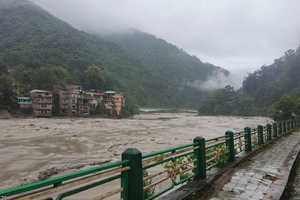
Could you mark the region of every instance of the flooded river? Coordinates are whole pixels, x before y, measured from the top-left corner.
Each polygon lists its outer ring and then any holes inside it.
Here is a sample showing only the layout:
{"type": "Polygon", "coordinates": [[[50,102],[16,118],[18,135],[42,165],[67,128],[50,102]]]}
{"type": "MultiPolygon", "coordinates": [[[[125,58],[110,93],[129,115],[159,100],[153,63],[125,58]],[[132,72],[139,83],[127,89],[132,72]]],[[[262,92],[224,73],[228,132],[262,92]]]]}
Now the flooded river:
{"type": "Polygon", "coordinates": [[[143,154],[191,143],[196,136],[201,136],[207,139],[224,135],[226,130],[231,130],[235,132],[242,131],[245,126],[255,127],[259,124],[264,125],[271,122],[270,119],[262,117],[223,117],[225,116],[213,117],[199,116],[192,114],[180,113],[182,114],[144,114],[135,116],[133,119],[124,119],[120,120],[114,119],[90,118],[53,118],[47,119],[41,118],[0,120],[0,183],[1,181],[0,190],[51,177],[54,175],[60,175],[83,169],[89,168],[104,163],[117,161],[121,159],[121,153],[126,149],[130,147],[137,147],[143,154]]]}

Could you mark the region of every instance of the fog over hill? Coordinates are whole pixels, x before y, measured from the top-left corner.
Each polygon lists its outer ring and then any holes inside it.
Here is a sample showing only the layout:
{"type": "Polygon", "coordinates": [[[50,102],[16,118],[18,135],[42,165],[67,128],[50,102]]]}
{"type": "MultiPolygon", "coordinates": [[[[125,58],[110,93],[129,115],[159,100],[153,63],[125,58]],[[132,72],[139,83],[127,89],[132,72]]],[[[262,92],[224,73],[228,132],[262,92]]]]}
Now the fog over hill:
{"type": "Polygon", "coordinates": [[[300,41],[300,7],[299,0],[253,0],[249,1],[245,0],[238,1],[230,0],[190,0],[186,1],[172,0],[167,0],[163,1],[157,0],[150,1],[128,0],[124,1],[120,0],[101,1],[95,0],[88,0],[84,1],[78,0],[31,0],[61,19],[66,21],[75,27],[89,32],[110,34],[124,32],[130,28],[136,28],[147,33],[153,34],[177,46],[192,55],[197,56],[202,62],[208,62],[226,69],[233,73],[236,73],[242,77],[247,75],[247,72],[253,72],[264,64],[268,65],[272,64],[275,58],[279,58],[289,49],[296,49],[300,41]]]}

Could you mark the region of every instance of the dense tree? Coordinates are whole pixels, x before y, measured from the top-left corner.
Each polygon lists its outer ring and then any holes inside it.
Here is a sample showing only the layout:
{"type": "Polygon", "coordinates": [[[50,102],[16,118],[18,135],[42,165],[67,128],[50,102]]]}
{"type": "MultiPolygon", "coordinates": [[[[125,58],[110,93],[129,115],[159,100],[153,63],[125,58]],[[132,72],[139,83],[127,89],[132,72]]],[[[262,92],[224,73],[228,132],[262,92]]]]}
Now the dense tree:
{"type": "Polygon", "coordinates": [[[6,64],[2,61],[0,59],[0,76],[4,74],[5,74],[9,73],[7,72],[7,68],[6,64]]]}
{"type": "Polygon", "coordinates": [[[100,91],[101,90],[103,90],[105,82],[105,79],[102,72],[101,73],[101,69],[95,65],[91,65],[93,66],[89,66],[87,70],[85,71],[85,75],[87,79],[86,80],[88,83],[90,88],[100,91]]]}
{"type": "Polygon", "coordinates": [[[287,95],[285,95],[281,97],[280,100],[275,103],[274,104],[272,107],[272,118],[276,121],[286,120],[293,119],[294,117],[294,110],[297,102],[294,99],[287,95]]]}
{"type": "Polygon", "coordinates": [[[36,89],[51,90],[52,90],[55,85],[57,84],[56,79],[53,72],[50,68],[40,68],[39,70],[38,68],[36,75],[33,77],[32,82],[32,88],[36,89]]]}
{"type": "Polygon", "coordinates": [[[0,104],[6,105],[10,105],[10,95],[12,94],[14,87],[14,79],[10,76],[6,74],[4,74],[0,76],[0,89],[1,95],[0,102],[1,100],[0,104]]]}

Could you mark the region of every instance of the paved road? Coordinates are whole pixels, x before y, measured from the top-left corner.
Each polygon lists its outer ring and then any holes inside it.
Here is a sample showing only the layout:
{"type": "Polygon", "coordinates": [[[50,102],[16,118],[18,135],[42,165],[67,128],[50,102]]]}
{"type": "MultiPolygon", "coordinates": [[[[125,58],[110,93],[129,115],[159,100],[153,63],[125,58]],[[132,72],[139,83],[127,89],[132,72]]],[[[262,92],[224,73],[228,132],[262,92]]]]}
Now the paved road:
{"type": "Polygon", "coordinates": [[[260,152],[251,158],[252,159],[234,171],[223,175],[216,183],[216,188],[210,199],[213,200],[225,200],[229,199],[246,200],[271,199],[279,199],[285,187],[291,166],[300,148],[300,133],[292,133],[287,136],[283,136],[273,143],[267,146],[265,150],[260,152]]]}

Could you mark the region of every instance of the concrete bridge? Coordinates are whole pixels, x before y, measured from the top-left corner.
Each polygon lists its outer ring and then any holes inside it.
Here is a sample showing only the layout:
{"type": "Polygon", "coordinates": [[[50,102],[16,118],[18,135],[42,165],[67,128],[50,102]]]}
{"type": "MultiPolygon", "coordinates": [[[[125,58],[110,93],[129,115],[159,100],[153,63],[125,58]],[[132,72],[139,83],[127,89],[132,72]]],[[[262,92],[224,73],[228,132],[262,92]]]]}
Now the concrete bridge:
{"type": "Polygon", "coordinates": [[[228,130],[223,136],[207,140],[199,136],[194,139],[193,143],[162,151],[144,155],[137,149],[131,148],[123,152],[121,161],[72,173],[42,181],[6,190],[0,192],[0,199],[38,199],[49,200],[58,199],[92,199],[96,200],[106,199],[141,200],[161,199],[166,200],[193,199],[237,199],[241,200],[252,199],[288,199],[290,194],[286,192],[286,187],[293,177],[293,172],[297,163],[300,146],[300,134],[296,131],[299,126],[299,121],[290,120],[251,128],[246,126],[243,131],[234,133],[228,130]],[[119,188],[109,188],[105,185],[113,181],[118,181],[119,188]],[[100,193],[93,197],[89,195],[89,190],[97,187],[100,193]]]}

